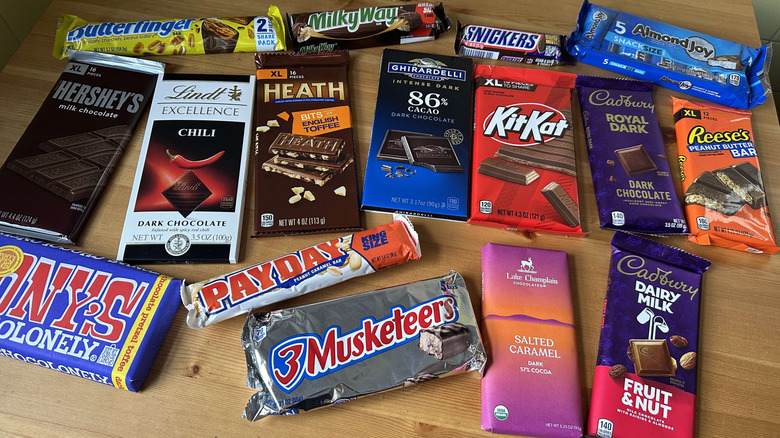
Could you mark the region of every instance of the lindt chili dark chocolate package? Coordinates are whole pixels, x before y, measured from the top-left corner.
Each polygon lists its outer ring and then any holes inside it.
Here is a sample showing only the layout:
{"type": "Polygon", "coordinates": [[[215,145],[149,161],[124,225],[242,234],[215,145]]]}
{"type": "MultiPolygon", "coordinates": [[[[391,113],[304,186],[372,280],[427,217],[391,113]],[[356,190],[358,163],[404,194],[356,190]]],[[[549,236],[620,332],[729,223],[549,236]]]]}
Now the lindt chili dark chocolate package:
{"type": "Polygon", "coordinates": [[[66,244],[74,244],[83,230],[88,218],[109,180],[136,125],[153,93],[158,75],[163,74],[163,63],[91,52],[73,52],[70,61],[0,170],[0,187],[14,188],[0,192],[0,231],[66,244]]]}

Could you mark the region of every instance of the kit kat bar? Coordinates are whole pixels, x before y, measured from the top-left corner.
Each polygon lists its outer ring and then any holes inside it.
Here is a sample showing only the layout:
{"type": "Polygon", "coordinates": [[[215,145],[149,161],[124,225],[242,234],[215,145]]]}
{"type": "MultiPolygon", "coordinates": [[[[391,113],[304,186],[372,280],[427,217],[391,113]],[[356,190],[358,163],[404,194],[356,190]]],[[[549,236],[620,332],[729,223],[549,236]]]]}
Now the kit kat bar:
{"type": "Polygon", "coordinates": [[[310,136],[286,133],[280,133],[269,148],[269,152],[273,154],[283,155],[295,158],[301,158],[314,159],[333,162],[338,160],[344,146],[344,140],[339,138],[334,138],[310,136]]]}
{"type": "Polygon", "coordinates": [[[478,173],[490,176],[495,178],[514,183],[523,185],[527,185],[539,178],[539,174],[532,168],[496,159],[497,158],[488,157],[479,164],[478,173]]]}
{"type": "Polygon", "coordinates": [[[550,146],[537,145],[528,147],[502,146],[495,152],[494,157],[504,160],[537,168],[555,171],[568,175],[576,177],[576,165],[573,151],[566,153],[567,148],[552,148],[557,151],[544,150],[550,146]]]}
{"type": "Polygon", "coordinates": [[[579,212],[579,208],[577,204],[565,190],[562,186],[553,180],[540,191],[570,227],[574,227],[580,224],[579,212]]]}

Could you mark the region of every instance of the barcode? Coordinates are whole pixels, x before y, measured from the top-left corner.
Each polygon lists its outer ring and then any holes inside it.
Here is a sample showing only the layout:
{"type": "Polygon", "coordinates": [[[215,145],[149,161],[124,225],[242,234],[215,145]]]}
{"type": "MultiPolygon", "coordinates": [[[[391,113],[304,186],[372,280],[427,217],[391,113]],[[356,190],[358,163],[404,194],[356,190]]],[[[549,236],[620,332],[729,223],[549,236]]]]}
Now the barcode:
{"type": "Polygon", "coordinates": [[[97,361],[98,364],[109,366],[113,366],[119,354],[120,350],[112,346],[105,346],[100,356],[97,361]]]}
{"type": "Polygon", "coordinates": [[[498,59],[498,52],[488,51],[469,48],[463,47],[461,55],[468,56],[478,57],[490,59],[498,59]]]}

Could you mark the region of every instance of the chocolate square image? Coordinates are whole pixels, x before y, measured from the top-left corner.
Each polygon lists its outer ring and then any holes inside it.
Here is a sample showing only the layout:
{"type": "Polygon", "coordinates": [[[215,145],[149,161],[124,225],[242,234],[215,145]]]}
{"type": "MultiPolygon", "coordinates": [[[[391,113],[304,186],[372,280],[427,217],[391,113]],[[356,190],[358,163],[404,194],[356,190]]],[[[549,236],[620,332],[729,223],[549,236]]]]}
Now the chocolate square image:
{"type": "Polygon", "coordinates": [[[175,209],[186,218],[192,212],[206,200],[212,193],[192,170],[188,170],[161,193],[175,209]]]}
{"type": "Polygon", "coordinates": [[[464,172],[463,168],[455,151],[449,140],[444,137],[422,136],[408,136],[404,135],[401,139],[410,164],[427,168],[436,172],[460,173],[464,172]]]}
{"type": "Polygon", "coordinates": [[[430,134],[399,130],[388,129],[376,157],[378,160],[382,160],[398,162],[409,163],[409,160],[405,151],[401,138],[404,136],[433,136],[430,134]]]}
{"type": "Polygon", "coordinates": [[[615,150],[615,153],[624,169],[628,175],[635,175],[658,169],[648,152],[642,144],[637,145],[615,150]]]}

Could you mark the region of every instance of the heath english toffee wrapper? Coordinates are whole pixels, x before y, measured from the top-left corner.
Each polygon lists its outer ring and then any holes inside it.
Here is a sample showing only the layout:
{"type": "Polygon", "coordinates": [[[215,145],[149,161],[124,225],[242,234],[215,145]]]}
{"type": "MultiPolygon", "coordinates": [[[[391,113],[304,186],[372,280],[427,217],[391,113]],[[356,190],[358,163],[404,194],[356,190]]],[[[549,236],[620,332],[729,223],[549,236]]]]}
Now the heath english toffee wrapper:
{"type": "Polygon", "coordinates": [[[242,415],[253,422],[269,415],[288,415],[426,381],[468,371],[481,371],[485,363],[485,351],[480,339],[478,325],[464,280],[457,272],[451,271],[449,275],[303,306],[249,315],[241,336],[247,362],[247,386],[259,390],[250,399],[242,415]]]}
{"type": "Polygon", "coordinates": [[[587,432],[603,438],[694,438],[697,385],[700,301],[703,273],[711,266],[709,261],[675,248],[635,235],[617,232],[612,241],[612,253],[591,402],[587,432]]]}

